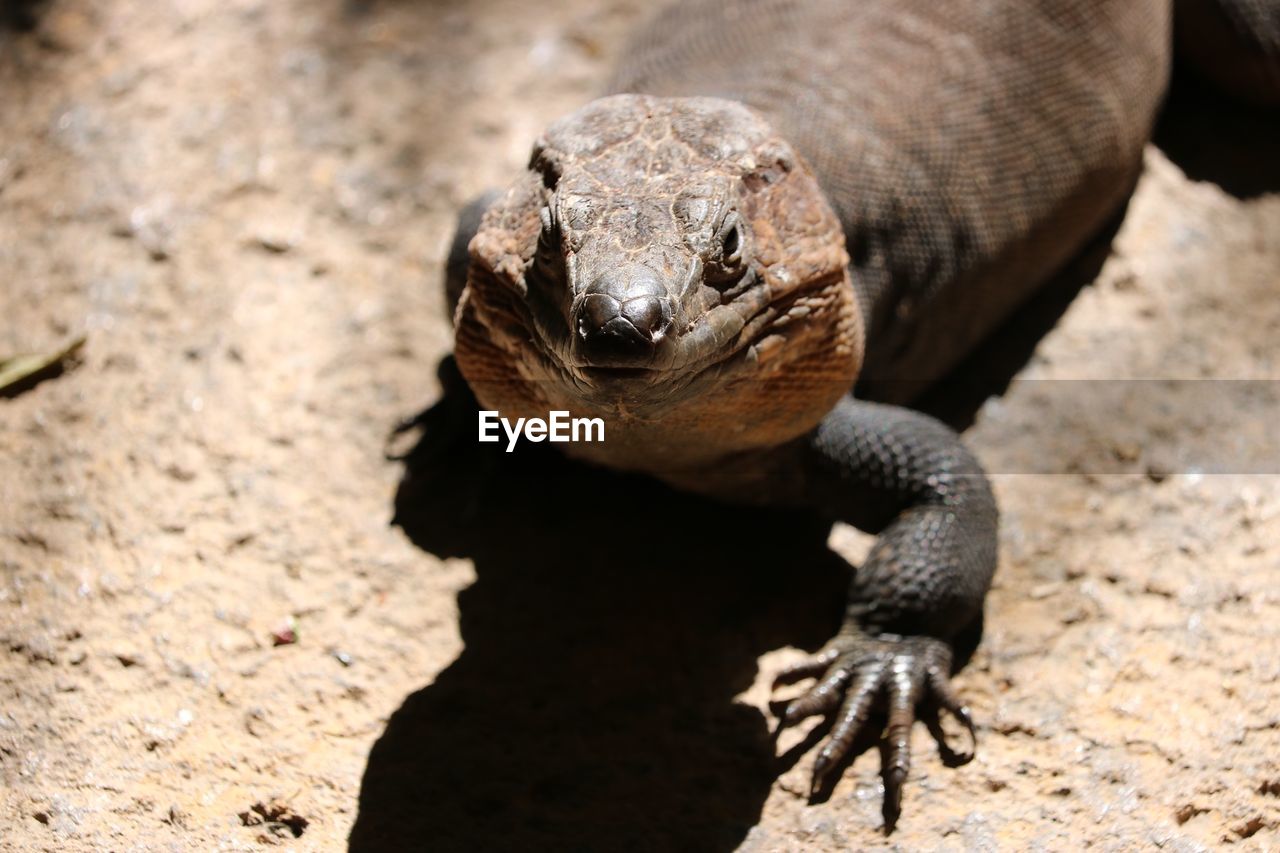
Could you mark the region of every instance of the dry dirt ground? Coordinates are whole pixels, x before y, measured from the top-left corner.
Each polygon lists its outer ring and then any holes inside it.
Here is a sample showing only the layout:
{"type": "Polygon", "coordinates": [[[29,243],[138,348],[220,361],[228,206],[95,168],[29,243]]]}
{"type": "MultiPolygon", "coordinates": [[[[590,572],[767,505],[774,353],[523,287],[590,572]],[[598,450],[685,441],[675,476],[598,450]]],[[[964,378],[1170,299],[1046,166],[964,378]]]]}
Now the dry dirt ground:
{"type": "Polygon", "coordinates": [[[967,438],[992,471],[1003,508],[1002,557],[981,647],[957,680],[981,725],[977,760],[951,770],[922,726],[898,832],[882,835],[877,750],[861,754],[825,802],[805,803],[810,756],[799,737],[770,742],[769,675],[833,629],[844,562],[867,547],[861,535],[801,518],[734,511],[534,454],[517,463],[471,451],[419,454],[414,476],[385,453],[391,429],[440,397],[436,366],[450,348],[439,275],[455,209],[521,166],[541,125],[587,99],[644,3],[415,2],[332,0],[52,1],[32,32],[0,34],[0,353],[50,350],[86,334],[82,364],[0,405],[0,847],[7,850],[296,849],[830,849],[883,846],[934,849],[1280,847],[1280,460],[1276,447],[1280,266],[1280,197],[1264,171],[1193,181],[1274,136],[1275,124],[1243,132],[1214,116],[1187,121],[1207,133],[1156,147],[1111,257],[1005,395],[983,407],[967,438]],[[614,547],[614,536],[647,524],[658,531],[654,554],[614,547]]]}

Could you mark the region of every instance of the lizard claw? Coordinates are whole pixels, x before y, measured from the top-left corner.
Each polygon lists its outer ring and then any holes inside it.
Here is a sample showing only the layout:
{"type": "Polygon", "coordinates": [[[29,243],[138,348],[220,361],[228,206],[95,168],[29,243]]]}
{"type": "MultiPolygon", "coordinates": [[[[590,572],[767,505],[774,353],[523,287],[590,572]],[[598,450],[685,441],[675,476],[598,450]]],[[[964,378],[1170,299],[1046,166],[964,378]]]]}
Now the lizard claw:
{"type": "Polygon", "coordinates": [[[778,674],[774,686],[816,676],[819,680],[801,696],[787,704],[781,716],[780,727],[787,727],[813,715],[835,713],[832,728],[814,762],[810,797],[816,796],[824,787],[830,772],[846,758],[877,706],[887,710],[883,772],[885,790],[884,811],[887,830],[892,828],[900,813],[901,790],[910,770],[909,738],[917,704],[925,702],[948,711],[967,729],[972,747],[965,754],[956,753],[943,743],[947,753],[963,756],[956,763],[971,761],[977,740],[971,714],[949,683],[952,650],[946,642],[930,637],[905,637],[888,634],[875,637],[844,631],[815,656],[778,674]]]}

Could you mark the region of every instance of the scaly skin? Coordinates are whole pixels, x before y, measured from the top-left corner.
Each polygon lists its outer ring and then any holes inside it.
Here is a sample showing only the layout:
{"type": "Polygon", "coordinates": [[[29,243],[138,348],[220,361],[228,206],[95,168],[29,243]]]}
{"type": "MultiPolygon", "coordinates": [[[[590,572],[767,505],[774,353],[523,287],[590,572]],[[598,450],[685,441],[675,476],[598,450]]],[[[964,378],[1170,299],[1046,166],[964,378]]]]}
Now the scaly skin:
{"type": "Polygon", "coordinates": [[[908,738],[918,704],[946,709],[973,732],[971,715],[949,684],[957,637],[978,625],[996,563],[997,511],[986,477],[952,430],[916,411],[848,397],[855,379],[887,401],[907,400],[943,374],[1111,218],[1132,187],[1169,68],[1169,8],[1167,0],[978,0],[960,5],[921,0],[746,0],[730,5],[694,0],[661,13],[624,59],[613,89],[635,92],[598,99],[554,124],[535,146],[528,169],[509,190],[465,214],[448,266],[458,365],[482,405],[509,418],[539,417],[554,409],[606,420],[605,443],[568,445],[568,453],[726,500],[806,507],[880,535],[866,562],[853,575],[844,627],[822,651],[778,680],[818,679],[782,716],[783,726],[817,713],[835,713],[833,729],[814,762],[814,789],[820,788],[878,707],[886,712],[885,826],[895,823],[909,766],[908,738]]]}

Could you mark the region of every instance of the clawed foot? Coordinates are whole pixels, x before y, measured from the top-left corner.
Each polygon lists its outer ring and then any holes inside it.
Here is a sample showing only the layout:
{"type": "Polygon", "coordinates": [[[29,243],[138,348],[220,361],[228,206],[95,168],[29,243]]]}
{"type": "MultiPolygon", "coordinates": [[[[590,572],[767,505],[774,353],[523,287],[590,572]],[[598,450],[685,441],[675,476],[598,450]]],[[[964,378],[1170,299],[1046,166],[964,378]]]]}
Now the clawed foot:
{"type": "Polygon", "coordinates": [[[819,679],[805,694],[787,704],[781,718],[780,729],[814,715],[835,712],[832,729],[814,761],[811,797],[821,790],[828,774],[844,759],[878,704],[887,710],[886,749],[883,765],[886,827],[890,829],[900,813],[901,789],[910,768],[909,738],[917,704],[922,702],[949,711],[966,728],[972,745],[966,753],[952,753],[942,740],[943,748],[958,758],[954,764],[972,760],[976,737],[970,713],[949,684],[952,650],[946,642],[928,637],[906,637],[886,634],[875,637],[844,630],[815,656],[778,674],[774,687],[812,677],[819,679]]]}

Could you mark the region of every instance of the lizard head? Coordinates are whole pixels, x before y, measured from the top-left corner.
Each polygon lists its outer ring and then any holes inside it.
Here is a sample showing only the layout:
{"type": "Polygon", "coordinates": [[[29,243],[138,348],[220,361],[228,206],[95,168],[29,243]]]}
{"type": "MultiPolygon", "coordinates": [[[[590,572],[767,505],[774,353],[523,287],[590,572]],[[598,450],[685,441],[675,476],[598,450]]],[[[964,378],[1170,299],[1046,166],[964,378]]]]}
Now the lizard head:
{"type": "Polygon", "coordinates": [[[816,382],[823,391],[782,413],[783,430],[797,434],[812,426],[850,385],[861,359],[861,331],[840,224],[809,168],[760,116],[737,102],[708,98],[661,98],[621,94],[597,100],[552,125],[535,145],[527,171],[487,213],[473,242],[468,287],[459,306],[459,363],[473,386],[499,376],[539,382],[546,403],[633,419],[668,419],[679,411],[737,402],[749,410],[772,379],[795,386],[816,382]],[[488,353],[471,352],[483,343],[467,331],[469,325],[487,339],[488,353]]]}

